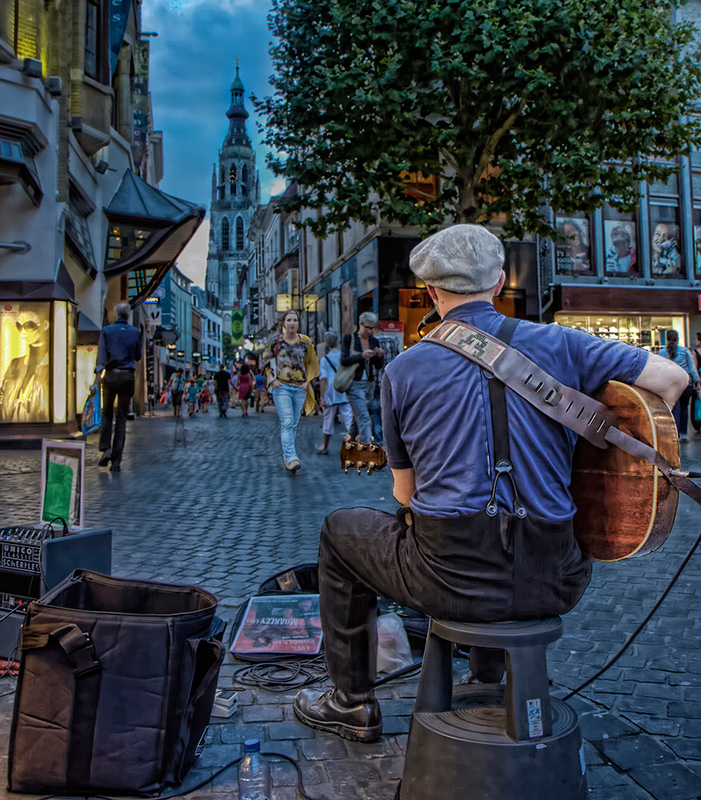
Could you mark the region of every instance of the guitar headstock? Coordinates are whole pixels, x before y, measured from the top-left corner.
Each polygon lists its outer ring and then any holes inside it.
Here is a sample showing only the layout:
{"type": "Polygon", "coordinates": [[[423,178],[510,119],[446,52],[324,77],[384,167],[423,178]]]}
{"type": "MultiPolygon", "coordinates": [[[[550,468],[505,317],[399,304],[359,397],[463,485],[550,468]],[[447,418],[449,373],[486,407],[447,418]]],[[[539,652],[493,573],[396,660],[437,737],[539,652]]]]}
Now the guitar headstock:
{"type": "Polygon", "coordinates": [[[363,442],[360,436],[354,440],[349,436],[345,436],[340,452],[341,467],[347,474],[350,469],[355,469],[358,475],[364,468],[369,476],[372,472],[382,469],[386,464],[386,454],[383,448],[371,439],[367,442],[363,442]]]}

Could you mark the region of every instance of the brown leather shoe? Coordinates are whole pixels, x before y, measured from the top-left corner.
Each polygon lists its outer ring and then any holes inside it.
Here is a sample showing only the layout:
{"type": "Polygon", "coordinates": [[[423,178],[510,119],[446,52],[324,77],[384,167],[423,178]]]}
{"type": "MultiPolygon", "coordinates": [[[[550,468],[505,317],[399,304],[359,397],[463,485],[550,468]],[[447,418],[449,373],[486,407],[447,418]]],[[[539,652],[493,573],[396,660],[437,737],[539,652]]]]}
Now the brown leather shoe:
{"type": "Polygon", "coordinates": [[[332,732],[345,739],[367,743],[376,741],[382,733],[381,713],[379,704],[372,693],[366,695],[355,704],[349,705],[341,702],[336,688],[324,692],[312,689],[303,689],[297,695],[293,704],[294,711],[299,720],[310,727],[319,730],[332,732]]]}

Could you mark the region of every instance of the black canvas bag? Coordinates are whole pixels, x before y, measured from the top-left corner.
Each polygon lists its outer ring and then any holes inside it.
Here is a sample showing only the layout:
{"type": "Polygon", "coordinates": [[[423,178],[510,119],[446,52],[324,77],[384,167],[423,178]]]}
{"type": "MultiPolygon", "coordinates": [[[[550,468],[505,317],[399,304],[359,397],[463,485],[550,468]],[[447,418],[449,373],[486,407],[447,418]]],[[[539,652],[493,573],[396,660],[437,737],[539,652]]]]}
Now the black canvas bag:
{"type": "Polygon", "coordinates": [[[29,606],[20,639],[21,661],[11,729],[8,773],[9,789],[14,792],[81,794],[89,793],[159,794],[166,784],[180,784],[194,762],[197,748],[210,718],[224,646],[210,635],[215,620],[216,598],[205,590],[195,587],[114,578],[78,569],[70,577],[29,606]]]}

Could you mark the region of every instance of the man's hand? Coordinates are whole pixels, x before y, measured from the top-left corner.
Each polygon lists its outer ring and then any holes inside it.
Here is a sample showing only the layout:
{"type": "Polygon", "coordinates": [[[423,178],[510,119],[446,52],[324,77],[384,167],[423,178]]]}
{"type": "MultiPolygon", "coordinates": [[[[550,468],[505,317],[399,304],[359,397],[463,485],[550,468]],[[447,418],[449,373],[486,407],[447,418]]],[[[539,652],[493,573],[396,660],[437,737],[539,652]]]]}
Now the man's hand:
{"type": "Polygon", "coordinates": [[[384,356],[385,352],[386,351],[382,348],[378,348],[375,350],[375,354],[378,356],[384,356]]]}
{"type": "Polygon", "coordinates": [[[322,408],[327,408],[328,406],[327,398],[325,397],[321,397],[320,400],[320,404],[322,408]]]}
{"type": "Polygon", "coordinates": [[[362,354],[363,358],[368,359],[369,359],[375,356],[376,352],[375,350],[364,350],[362,354]]]}

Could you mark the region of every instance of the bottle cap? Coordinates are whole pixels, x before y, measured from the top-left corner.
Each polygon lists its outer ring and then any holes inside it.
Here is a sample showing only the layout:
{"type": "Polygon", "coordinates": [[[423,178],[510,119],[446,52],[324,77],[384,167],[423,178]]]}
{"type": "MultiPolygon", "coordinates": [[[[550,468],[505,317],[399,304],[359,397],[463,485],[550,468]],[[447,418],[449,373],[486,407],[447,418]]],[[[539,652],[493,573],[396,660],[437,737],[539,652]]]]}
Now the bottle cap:
{"type": "Polygon", "coordinates": [[[253,738],[244,741],[244,753],[259,752],[260,750],[260,740],[253,738]]]}

